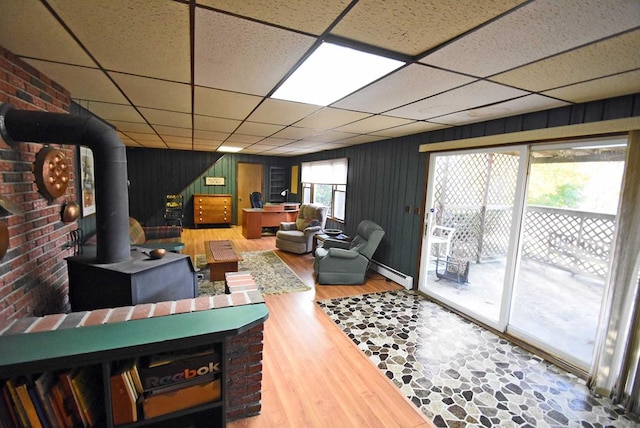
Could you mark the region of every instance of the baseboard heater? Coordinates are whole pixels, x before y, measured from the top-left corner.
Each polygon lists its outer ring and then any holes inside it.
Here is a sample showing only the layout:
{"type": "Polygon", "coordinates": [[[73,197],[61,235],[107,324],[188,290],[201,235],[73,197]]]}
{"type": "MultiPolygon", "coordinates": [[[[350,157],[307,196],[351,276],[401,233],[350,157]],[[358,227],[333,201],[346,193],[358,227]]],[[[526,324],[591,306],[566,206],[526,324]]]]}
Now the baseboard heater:
{"type": "Polygon", "coordinates": [[[413,277],[402,273],[390,267],[376,261],[372,259],[370,266],[371,269],[377,272],[383,276],[401,285],[406,289],[409,290],[413,288],[413,277]]]}

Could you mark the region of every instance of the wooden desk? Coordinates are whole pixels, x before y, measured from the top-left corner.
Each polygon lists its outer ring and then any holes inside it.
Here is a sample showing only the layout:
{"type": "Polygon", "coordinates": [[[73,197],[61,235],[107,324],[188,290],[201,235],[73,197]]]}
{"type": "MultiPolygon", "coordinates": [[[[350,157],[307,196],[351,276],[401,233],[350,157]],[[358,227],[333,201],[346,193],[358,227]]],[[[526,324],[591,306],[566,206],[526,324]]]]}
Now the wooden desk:
{"type": "Polygon", "coordinates": [[[267,208],[243,208],[243,214],[242,233],[245,238],[250,239],[261,239],[263,227],[279,227],[281,222],[295,222],[298,214],[298,209],[285,209],[285,206],[279,207],[270,206],[267,208]]]}

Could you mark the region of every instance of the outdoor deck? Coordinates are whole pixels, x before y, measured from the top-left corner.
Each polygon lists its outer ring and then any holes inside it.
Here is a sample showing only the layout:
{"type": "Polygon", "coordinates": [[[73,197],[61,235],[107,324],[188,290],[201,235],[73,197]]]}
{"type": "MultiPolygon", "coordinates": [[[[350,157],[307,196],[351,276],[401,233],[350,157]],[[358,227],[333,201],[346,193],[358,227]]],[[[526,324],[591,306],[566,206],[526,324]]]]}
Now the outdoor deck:
{"type": "MultiPolygon", "coordinates": [[[[521,266],[515,291],[516,295],[515,306],[511,308],[511,325],[516,329],[524,332],[558,348],[571,350],[573,357],[588,364],[590,363],[604,285],[603,280],[569,272],[553,266],[532,260],[524,260],[521,266]]],[[[494,320],[498,319],[504,280],[505,258],[492,261],[470,264],[469,283],[464,285],[445,279],[438,280],[433,269],[428,272],[428,283],[431,290],[443,298],[461,305],[494,320]]]]}

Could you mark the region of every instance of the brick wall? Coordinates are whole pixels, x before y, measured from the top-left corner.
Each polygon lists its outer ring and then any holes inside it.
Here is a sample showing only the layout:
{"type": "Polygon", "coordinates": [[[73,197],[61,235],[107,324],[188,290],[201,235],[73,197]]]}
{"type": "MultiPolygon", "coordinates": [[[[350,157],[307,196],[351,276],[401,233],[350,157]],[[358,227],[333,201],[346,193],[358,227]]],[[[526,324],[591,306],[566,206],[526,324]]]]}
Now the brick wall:
{"type": "MultiPolygon", "coordinates": [[[[65,201],[76,201],[75,158],[75,146],[54,146],[64,152],[69,161],[71,181],[64,195],[53,201],[48,201],[38,192],[33,171],[36,154],[44,147],[40,144],[20,143],[12,149],[0,136],[0,195],[9,200],[23,211],[21,215],[13,215],[0,209],[0,225],[7,225],[9,234],[9,248],[4,258],[0,261],[0,320],[6,320],[68,311],[68,278],[65,258],[72,255],[71,251],[62,247],[69,241],[69,232],[77,228],[77,223],[66,224],[61,221],[61,211],[65,201]]],[[[63,113],[70,111],[71,99],[68,91],[5,49],[0,46],[0,103],[8,103],[16,108],[63,113]]]]}
{"type": "Polygon", "coordinates": [[[232,420],[258,415],[261,409],[262,360],[264,325],[260,324],[241,334],[227,339],[227,419],[232,420]]]}

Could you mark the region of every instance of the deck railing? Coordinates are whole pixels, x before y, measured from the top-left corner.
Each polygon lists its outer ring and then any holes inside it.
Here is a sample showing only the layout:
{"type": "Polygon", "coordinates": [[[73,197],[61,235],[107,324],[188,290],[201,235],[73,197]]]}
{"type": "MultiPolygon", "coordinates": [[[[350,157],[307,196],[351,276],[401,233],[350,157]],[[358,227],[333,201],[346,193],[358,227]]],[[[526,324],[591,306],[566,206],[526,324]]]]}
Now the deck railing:
{"type": "Polygon", "coordinates": [[[535,206],[527,206],[526,225],[523,237],[523,257],[549,264],[566,270],[570,272],[603,278],[606,276],[610,249],[615,227],[615,215],[574,210],[535,206]]]}
{"type": "MultiPolygon", "coordinates": [[[[531,205],[527,207],[525,229],[523,235],[523,258],[545,263],[578,274],[601,278],[606,277],[610,248],[615,226],[615,215],[531,205]]],[[[456,206],[447,208],[445,225],[457,228],[451,243],[453,254],[459,258],[480,262],[505,257],[508,246],[512,207],[493,206],[480,209],[478,207],[456,206]]]]}

